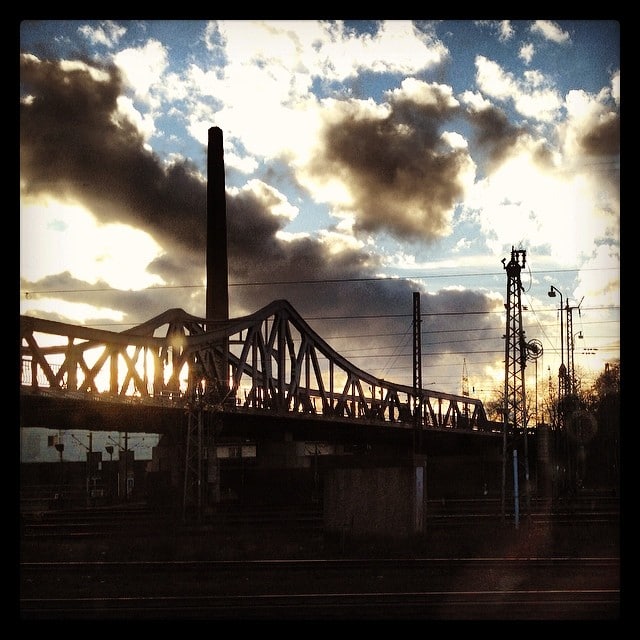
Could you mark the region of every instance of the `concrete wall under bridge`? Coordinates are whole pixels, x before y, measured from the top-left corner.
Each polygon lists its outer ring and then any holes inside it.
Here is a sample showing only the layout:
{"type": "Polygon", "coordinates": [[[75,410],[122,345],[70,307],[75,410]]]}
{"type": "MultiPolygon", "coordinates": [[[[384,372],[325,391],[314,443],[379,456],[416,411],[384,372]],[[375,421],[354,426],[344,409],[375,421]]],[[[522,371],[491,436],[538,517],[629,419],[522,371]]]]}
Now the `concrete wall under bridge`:
{"type": "Polygon", "coordinates": [[[399,466],[365,466],[325,469],[323,502],[325,531],[344,536],[369,536],[399,538],[407,538],[424,530],[424,516],[426,505],[425,479],[426,475],[424,459],[417,458],[409,463],[399,466]]]}

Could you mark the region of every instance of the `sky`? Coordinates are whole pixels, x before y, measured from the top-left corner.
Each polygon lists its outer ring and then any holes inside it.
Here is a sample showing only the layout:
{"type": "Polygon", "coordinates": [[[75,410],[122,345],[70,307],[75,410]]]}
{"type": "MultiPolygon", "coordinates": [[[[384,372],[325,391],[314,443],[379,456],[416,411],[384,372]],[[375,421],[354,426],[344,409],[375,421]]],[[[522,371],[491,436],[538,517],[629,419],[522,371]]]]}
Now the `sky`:
{"type": "Polygon", "coordinates": [[[26,21],[19,23],[20,91],[20,314],[121,332],[174,307],[204,318],[206,283],[206,202],[208,130],[214,126],[223,130],[227,213],[230,317],[251,314],[276,299],[286,299],[338,353],[369,373],[393,382],[413,384],[413,292],[420,292],[423,387],[436,390],[488,399],[504,386],[507,278],[502,259],[509,261],[512,248],[527,251],[522,277],[523,327],[527,340],[540,340],[543,356],[526,366],[527,386],[542,397],[557,380],[560,355],[559,299],[547,296],[552,284],[572,307],[575,371],[588,385],[606,366],[620,359],[620,24],[607,20],[259,21],[246,20],[26,21]]]}

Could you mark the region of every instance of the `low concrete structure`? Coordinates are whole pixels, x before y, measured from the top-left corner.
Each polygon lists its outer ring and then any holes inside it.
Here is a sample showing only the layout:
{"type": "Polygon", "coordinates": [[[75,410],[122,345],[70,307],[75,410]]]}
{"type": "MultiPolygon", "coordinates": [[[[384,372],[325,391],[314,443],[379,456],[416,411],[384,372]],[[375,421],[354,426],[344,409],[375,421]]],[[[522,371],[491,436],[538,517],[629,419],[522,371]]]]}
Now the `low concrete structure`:
{"type": "Polygon", "coordinates": [[[326,469],[324,479],[324,523],[326,532],[350,536],[379,536],[397,538],[406,538],[423,531],[426,505],[426,492],[425,487],[426,469],[424,459],[416,459],[409,464],[398,466],[374,466],[326,469]]]}

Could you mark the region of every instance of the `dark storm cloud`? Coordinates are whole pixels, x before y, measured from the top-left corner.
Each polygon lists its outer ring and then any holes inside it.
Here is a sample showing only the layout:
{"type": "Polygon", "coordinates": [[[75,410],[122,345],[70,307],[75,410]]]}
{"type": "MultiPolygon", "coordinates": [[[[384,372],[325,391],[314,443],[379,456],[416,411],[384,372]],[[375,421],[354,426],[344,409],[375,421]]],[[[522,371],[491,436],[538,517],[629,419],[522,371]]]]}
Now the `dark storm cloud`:
{"type": "MultiPolygon", "coordinates": [[[[227,217],[229,268],[229,279],[231,283],[261,283],[261,287],[255,285],[231,287],[230,300],[235,300],[242,308],[253,310],[268,303],[275,298],[287,298],[303,313],[311,313],[343,310],[353,313],[362,313],[362,301],[357,295],[354,300],[351,295],[355,290],[353,283],[348,286],[326,281],[354,278],[373,277],[375,271],[380,269],[379,258],[356,249],[347,249],[334,253],[329,245],[310,237],[299,238],[292,241],[280,241],[276,236],[283,222],[265,209],[263,200],[251,192],[243,192],[233,198],[227,196],[227,217]],[[351,293],[343,297],[342,292],[346,286],[351,293]]],[[[385,301],[379,299],[378,304],[385,301]]]]}
{"type": "Polygon", "coordinates": [[[501,109],[494,107],[490,107],[468,113],[466,118],[475,126],[476,136],[476,142],[488,151],[488,171],[500,165],[503,160],[510,155],[521,137],[528,135],[528,131],[520,127],[514,126],[508,119],[506,115],[501,109]]]}
{"type": "Polygon", "coordinates": [[[586,155],[595,156],[608,156],[620,153],[620,122],[619,113],[603,121],[596,122],[592,128],[585,131],[579,139],[579,143],[586,155]]]}
{"type": "Polygon", "coordinates": [[[85,204],[101,221],[143,224],[166,241],[177,241],[194,249],[204,245],[204,221],[206,212],[206,189],[189,163],[176,164],[165,170],[156,157],[144,148],[142,137],[132,124],[117,114],[117,99],[120,94],[121,81],[115,68],[95,69],[84,66],[65,69],[57,62],[40,61],[30,56],[22,56],[20,70],[23,95],[28,93],[33,99],[23,100],[20,109],[20,173],[29,193],[49,193],[60,198],[69,198],[85,204]],[[95,80],[95,71],[104,73],[104,79],[95,80]]]}
{"type": "Polygon", "coordinates": [[[240,281],[245,280],[249,274],[267,276],[271,279],[283,279],[294,263],[296,274],[299,278],[306,277],[314,279],[344,277],[353,277],[372,273],[373,268],[379,266],[379,262],[374,258],[357,250],[345,250],[333,255],[330,246],[324,245],[314,238],[306,237],[287,242],[277,239],[276,234],[283,226],[282,220],[273,215],[266,209],[264,200],[249,192],[243,192],[232,198],[227,196],[228,242],[231,254],[230,267],[232,274],[240,281]],[[263,259],[264,254],[269,256],[269,262],[265,263],[263,259]]]}
{"type": "Polygon", "coordinates": [[[440,127],[457,111],[432,87],[433,104],[426,104],[406,97],[391,99],[391,113],[384,119],[361,115],[347,114],[339,121],[327,127],[324,134],[324,146],[313,162],[310,172],[320,179],[338,176],[351,193],[353,204],[350,208],[355,217],[355,229],[367,232],[385,231],[404,240],[432,241],[444,235],[448,230],[453,210],[464,194],[463,174],[469,167],[469,157],[466,149],[451,149],[440,138],[440,127]]]}
{"type": "MultiPolygon", "coordinates": [[[[73,277],[68,271],[43,278],[37,282],[29,282],[21,278],[20,288],[28,298],[49,297],[75,304],[90,304],[99,308],[116,310],[124,314],[126,323],[128,318],[139,318],[143,308],[146,319],[159,314],[167,309],[166,299],[161,296],[161,290],[148,289],[140,291],[125,291],[112,289],[109,284],[100,280],[92,283],[73,277]]],[[[117,331],[127,327],[118,326],[118,322],[111,316],[107,317],[92,316],[91,325],[117,331]]],[[[68,323],[69,319],[60,313],[40,311],[39,317],[68,323]]],[[[174,306],[180,307],[187,302],[188,291],[177,290],[174,306]]]]}
{"type": "MultiPolygon", "coordinates": [[[[504,349],[504,327],[502,323],[503,301],[495,298],[489,299],[484,293],[465,290],[443,290],[432,296],[421,296],[421,309],[424,316],[422,320],[422,360],[424,368],[423,379],[426,387],[431,379],[437,378],[440,364],[451,365],[457,362],[460,367],[465,359],[471,370],[479,371],[489,362],[500,361],[500,354],[504,349]]],[[[461,389],[457,388],[454,392],[460,393],[461,389]]]]}

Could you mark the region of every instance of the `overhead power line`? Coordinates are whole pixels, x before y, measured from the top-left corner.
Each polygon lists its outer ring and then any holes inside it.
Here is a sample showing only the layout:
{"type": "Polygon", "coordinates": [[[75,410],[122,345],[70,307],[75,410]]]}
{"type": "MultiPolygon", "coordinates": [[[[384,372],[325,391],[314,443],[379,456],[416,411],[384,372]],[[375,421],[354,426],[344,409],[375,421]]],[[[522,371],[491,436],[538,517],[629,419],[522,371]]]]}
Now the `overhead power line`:
{"type": "MultiPolygon", "coordinates": [[[[310,321],[322,321],[345,320],[399,318],[411,317],[411,314],[367,314],[365,315],[316,316],[305,316],[305,320],[310,321]]],[[[494,311],[469,311],[421,313],[421,317],[462,316],[484,315],[497,314],[504,314],[503,310],[496,310],[494,311]]],[[[114,323],[104,323],[88,324],[84,326],[96,328],[111,326],[135,326],[140,323],[131,322],[129,323],[114,323]]],[[[424,333],[448,333],[458,331],[477,331],[490,329],[492,328],[469,328],[465,329],[447,329],[435,331],[425,330],[424,333]]],[[[592,310],[602,310],[611,311],[620,310],[618,305],[605,306],[583,307],[583,311],[592,310]]],[[[608,320],[597,322],[600,323],[613,323],[617,325],[618,321],[608,320]]],[[[337,336],[341,338],[347,338],[353,336],[337,336]]],[[[385,335],[394,335],[392,334],[382,334],[385,335]]]]}
{"type": "MultiPolygon", "coordinates": [[[[416,280],[447,278],[490,277],[503,275],[498,272],[462,272],[464,273],[411,275],[395,276],[382,276],[339,278],[309,279],[238,282],[230,282],[228,287],[261,286],[277,286],[301,284],[336,284],[354,282],[393,281],[416,280]]],[[[24,295],[28,298],[33,295],[69,293],[112,292],[120,291],[133,292],[184,289],[205,289],[207,284],[184,284],[180,285],[154,285],[138,290],[123,290],[112,287],[92,288],[53,289],[23,290],[24,295]]],[[[615,267],[600,268],[570,269],[540,270],[535,271],[534,275],[566,273],[582,271],[595,271],[620,270],[615,267]]]]}

